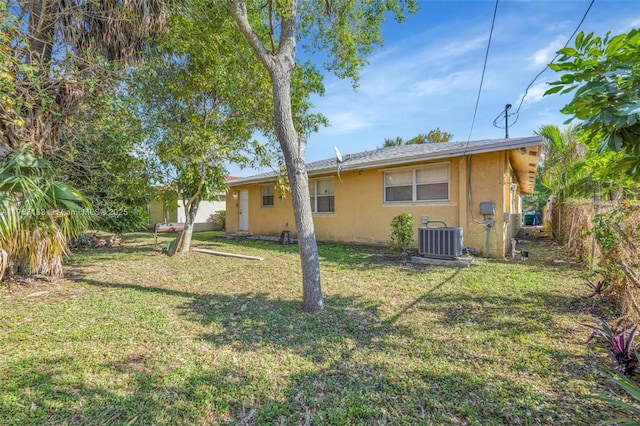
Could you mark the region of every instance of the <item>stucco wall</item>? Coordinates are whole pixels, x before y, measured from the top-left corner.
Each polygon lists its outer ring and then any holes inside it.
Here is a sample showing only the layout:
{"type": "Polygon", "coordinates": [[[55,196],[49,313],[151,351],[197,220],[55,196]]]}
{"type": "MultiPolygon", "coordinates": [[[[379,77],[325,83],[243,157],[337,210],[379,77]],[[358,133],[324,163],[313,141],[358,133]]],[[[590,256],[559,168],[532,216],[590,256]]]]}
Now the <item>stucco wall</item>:
{"type": "MultiPolygon", "coordinates": [[[[467,214],[467,225],[464,230],[464,245],[472,248],[484,255],[488,236],[489,238],[489,256],[502,258],[504,250],[504,214],[505,209],[504,194],[505,170],[505,160],[506,156],[504,152],[495,152],[471,156],[470,165],[467,169],[469,176],[464,176],[471,189],[471,206],[473,214],[467,214]],[[494,226],[487,233],[487,227],[481,224],[485,218],[480,212],[480,202],[491,202],[495,204],[494,226]]],[[[464,190],[468,193],[467,185],[464,190]]]]}
{"type": "MultiPolygon", "coordinates": [[[[210,216],[220,210],[225,210],[226,206],[226,202],[223,200],[217,200],[211,201],[205,200],[200,202],[196,216],[194,228],[195,232],[214,230],[219,230],[219,226],[214,222],[210,221],[210,216]]],[[[178,223],[184,223],[185,221],[184,200],[178,200],[177,219],[178,223]]]]}
{"type": "Polygon", "coordinates": [[[174,210],[170,211],[163,209],[163,203],[159,201],[152,201],[149,206],[150,217],[149,220],[151,226],[155,225],[155,223],[162,223],[166,221],[169,222],[177,222],[177,212],[174,210]]]}
{"type": "MultiPolygon", "coordinates": [[[[209,217],[217,211],[226,209],[226,202],[223,195],[221,200],[211,201],[202,201],[199,206],[194,226],[194,231],[198,232],[202,231],[219,230],[219,226],[215,223],[209,221],[209,217]]],[[[178,205],[176,209],[168,210],[164,211],[162,202],[154,201],[150,204],[150,225],[155,225],[155,223],[160,223],[165,222],[165,214],[168,222],[184,223],[185,219],[184,204],[183,200],[178,200],[178,205]]]]}
{"type": "MultiPolygon", "coordinates": [[[[473,216],[469,212],[467,184],[469,176],[466,157],[431,162],[407,164],[402,167],[344,171],[338,179],[337,173],[311,177],[310,179],[334,177],[335,213],[314,213],[314,222],[318,241],[388,245],[391,219],[401,213],[410,213],[414,219],[416,246],[417,242],[418,228],[422,226],[422,216],[428,216],[430,221],[443,221],[448,226],[463,227],[464,245],[483,253],[486,240],[486,227],[477,223],[483,220],[479,207],[481,201],[491,201],[495,203],[496,213],[494,217],[496,224],[492,229],[490,241],[490,254],[494,257],[503,257],[505,250],[505,240],[511,224],[509,217],[505,227],[504,210],[509,211],[509,194],[504,191],[509,189],[508,158],[504,152],[473,155],[471,159],[470,178],[472,192],[471,197],[473,216]],[[430,164],[448,163],[450,172],[449,201],[384,203],[384,171],[397,170],[430,164]]],[[[261,184],[233,186],[227,196],[227,232],[238,232],[238,212],[239,194],[241,190],[248,190],[248,211],[249,233],[275,236],[288,229],[295,236],[295,224],[290,197],[280,199],[276,194],[273,206],[261,206],[261,184]]]]}

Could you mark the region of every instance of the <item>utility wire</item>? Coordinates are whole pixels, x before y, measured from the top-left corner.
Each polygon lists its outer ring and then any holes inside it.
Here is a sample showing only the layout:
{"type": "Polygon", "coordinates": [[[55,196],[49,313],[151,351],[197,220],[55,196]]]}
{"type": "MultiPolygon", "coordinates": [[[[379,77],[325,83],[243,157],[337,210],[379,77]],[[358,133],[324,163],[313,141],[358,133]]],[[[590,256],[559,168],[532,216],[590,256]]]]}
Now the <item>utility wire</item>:
{"type": "MultiPolygon", "coordinates": [[[[467,146],[470,141],[472,133],[476,118],[478,108],[483,85],[483,82],[485,74],[492,38],[497,12],[499,0],[496,0],[493,16],[489,37],[483,67],[481,79],[476,101],[473,117],[469,134],[467,142],[467,146]]],[[[465,149],[465,153],[462,155],[466,154],[466,146],[465,149]]]]}
{"type": "MultiPolygon", "coordinates": [[[[518,107],[516,111],[513,115],[516,115],[516,119],[511,125],[511,126],[515,125],[518,120],[519,116],[519,112],[522,106],[524,100],[527,95],[529,90],[533,85],[538,78],[546,71],[549,66],[554,63],[556,59],[560,56],[560,53],[558,52],[549,64],[545,65],[545,66],[534,78],[526,88],[524,93],[519,103],[518,107]]],[[[591,0],[589,5],[582,17],[576,28],[562,48],[566,48],[575,36],[586,19],[586,18],[596,0],[591,0]]],[[[498,126],[495,124],[498,118],[494,121],[494,125],[498,126]]]]}

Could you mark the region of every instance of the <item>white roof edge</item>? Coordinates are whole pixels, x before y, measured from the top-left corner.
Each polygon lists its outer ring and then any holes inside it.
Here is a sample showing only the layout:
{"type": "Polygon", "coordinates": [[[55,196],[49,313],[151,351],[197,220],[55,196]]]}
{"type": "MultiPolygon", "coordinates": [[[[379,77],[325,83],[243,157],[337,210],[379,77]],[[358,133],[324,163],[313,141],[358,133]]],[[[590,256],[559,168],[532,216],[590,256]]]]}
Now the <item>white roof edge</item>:
{"type": "Polygon", "coordinates": [[[497,144],[487,145],[480,147],[466,149],[458,148],[433,154],[417,154],[412,156],[408,156],[395,159],[373,161],[365,164],[355,165],[344,165],[341,169],[342,171],[374,168],[388,166],[403,164],[425,160],[437,160],[446,158],[459,157],[474,154],[478,154],[512,149],[530,146],[534,141],[542,142],[542,137],[527,138],[526,144],[521,138],[520,143],[514,143],[507,146],[503,144],[497,144]],[[496,147],[501,148],[496,150],[496,147]]]}
{"type": "MultiPolygon", "coordinates": [[[[393,159],[388,159],[352,164],[341,164],[341,171],[345,171],[376,168],[416,162],[423,160],[437,160],[445,158],[458,157],[462,156],[520,148],[528,146],[541,144],[544,139],[540,136],[527,137],[512,139],[502,139],[498,140],[494,143],[480,146],[460,147],[436,153],[423,153],[401,157],[393,159]]],[[[233,185],[233,181],[228,182],[229,187],[251,184],[262,183],[273,181],[277,176],[271,175],[253,179],[250,177],[238,179],[237,185],[233,185]]],[[[311,176],[329,173],[337,171],[336,167],[325,168],[308,171],[308,175],[311,176]]]]}

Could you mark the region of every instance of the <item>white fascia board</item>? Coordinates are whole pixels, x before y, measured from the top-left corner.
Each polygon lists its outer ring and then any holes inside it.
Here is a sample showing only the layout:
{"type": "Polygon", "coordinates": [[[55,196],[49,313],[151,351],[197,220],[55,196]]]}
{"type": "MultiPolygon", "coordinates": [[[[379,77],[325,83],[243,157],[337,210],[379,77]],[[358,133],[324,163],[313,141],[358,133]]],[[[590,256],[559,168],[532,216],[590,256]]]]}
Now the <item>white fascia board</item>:
{"type": "MultiPolygon", "coordinates": [[[[475,146],[472,143],[470,147],[459,147],[435,153],[423,153],[390,159],[363,162],[359,163],[349,164],[349,159],[340,164],[340,170],[345,171],[376,168],[399,165],[421,161],[434,160],[477,154],[500,151],[507,151],[513,149],[542,144],[543,138],[539,136],[532,136],[532,137],[512,139],[503,139],[490,144],[475,146]]],[[[249,178],[234,185],[232,180],[229,184],[230,187],[251,184],[270,182],[275,180],[276,176],[268,176],[253,179],[249,178]]],[[[337,172],[337,166],[308,171],[308,176],[313,176],[335,172],[337,172]]]]}

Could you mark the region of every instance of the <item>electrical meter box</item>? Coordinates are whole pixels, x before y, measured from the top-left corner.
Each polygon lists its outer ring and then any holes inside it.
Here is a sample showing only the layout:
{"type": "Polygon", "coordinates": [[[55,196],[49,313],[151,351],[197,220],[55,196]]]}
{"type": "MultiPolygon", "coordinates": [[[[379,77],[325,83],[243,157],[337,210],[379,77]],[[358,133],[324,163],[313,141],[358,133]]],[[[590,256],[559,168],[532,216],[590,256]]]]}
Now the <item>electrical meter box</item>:
{"type": "Polygon", "coordinates": [[[480,202],[480,214],[485,215],[494,215],[495,213],[495,203],[492,201],[482,201],[484,202],[480,202]]]}

